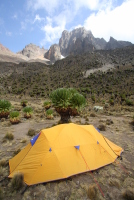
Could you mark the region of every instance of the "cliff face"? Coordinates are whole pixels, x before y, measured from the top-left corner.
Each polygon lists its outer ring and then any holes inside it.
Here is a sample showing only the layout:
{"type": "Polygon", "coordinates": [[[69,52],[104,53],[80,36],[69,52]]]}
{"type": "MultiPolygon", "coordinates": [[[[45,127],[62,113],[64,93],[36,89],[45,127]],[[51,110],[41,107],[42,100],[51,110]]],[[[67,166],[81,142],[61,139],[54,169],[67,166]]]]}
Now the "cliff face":
{"type": "Polygon", "coordinates": [[[80,28],[72,30],[74,31],[69,32],[65,30],[66,31],[63,31],[62,35],[59,41],[60,50],[62,55],[65,56],[67,56],[71,54],[75,55],[76,54],[76,50],[77,48],[77,53],[81,54],[81,53],[94,50],[97,49],[105,49],[106,43],[106,41],[102,38],[103,39],[95,38],[93,35],[91,31],[88,31],[83,27],[80,28]]]}
{"type": "Polygon", "coordinates": [[[57,60],[60,60],[61,58],[60,48],[59,45],[55,44],[51,46],[49,50],[45,53],[44,57],[49,60],[53,63],[57,60]]]}

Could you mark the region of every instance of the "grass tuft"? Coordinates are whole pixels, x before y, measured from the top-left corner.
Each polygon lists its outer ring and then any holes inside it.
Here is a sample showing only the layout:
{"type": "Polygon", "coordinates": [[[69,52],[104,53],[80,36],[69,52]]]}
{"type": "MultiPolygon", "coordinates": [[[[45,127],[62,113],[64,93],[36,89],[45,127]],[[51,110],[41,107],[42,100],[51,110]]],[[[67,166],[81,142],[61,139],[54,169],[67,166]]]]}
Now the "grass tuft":
{"type": "Polygon", "coordinates": [[[100,124],[97,128],[101,131],[106,131],[106,126],[104,124],[100,124]]]}
{"type": "Polygon", "coordinates": [[[5,137],[4,138],[4,139],[13,140],[14,139],[14,135],[11,133],[6,133],[5,137]]]}
{"type": "Polygon", "coordinates": [[[8,161],[6,159],[2,159],[1,161],[0,159],[0,167],[4,167],[8,166],[8,161]]]}
{"type": "Polygon", "coordinates": [[[95,184],[91,184],[88,189],[87,194],[90,199],[93,200],[96,198],[97,194],[97,188],[95,184]]]}
{"type": "Polygon", "coordinates": [[[12,189],[17,190],[19,190],[23,185],[24,175],[22,173],[18,173],[14,175],[11,181],[11,183],[12,189]]]}
{"type": "Polygon", "coordinates": [[[123,199],[126,200],[134,200],[134,188],[129,188],[125,190],[122,194],[123,199]]]}
{"type": "Polygon", "coordinates": [[[33,129],[29,129],[27,135],[32,137],[33,136],[35,135],[35,130],[33,129]]]}
{"type": "Polygon", "coordinates": [[[4,199],[2,198],[4,197],[2,188],[0,186],[0,200],[4,199]]]}

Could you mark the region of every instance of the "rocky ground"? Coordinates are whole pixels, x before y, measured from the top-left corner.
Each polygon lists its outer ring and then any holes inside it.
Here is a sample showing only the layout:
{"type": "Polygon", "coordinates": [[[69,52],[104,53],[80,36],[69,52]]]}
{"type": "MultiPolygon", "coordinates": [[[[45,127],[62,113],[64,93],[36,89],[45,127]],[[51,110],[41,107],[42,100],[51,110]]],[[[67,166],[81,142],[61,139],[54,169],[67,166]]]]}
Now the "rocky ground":
{"type": "MultiPolygon", "coordinates": [[[[125,105],[116,105],[105,108],[100,112],[96,112],[92,109],[94,105],[100,105],[96,103],[93,105],[90,101],[81,114],[77,117],[72,118],[71,121],[78,124],[91,124],[99,128],[103,125],[101,133],[113,142],[120,146],[124,149],[122,156],[122,160],[118,159],[114,163],[107,166],[101,168],[95,171],[76,175],[67,179],[41,184],[36,185],[28,187],[26,191],[22,195],[21,192],[25,189],[25,184],[21,189],[17,190],[13,189],[11,184],[11,180],[7,178],[0,183],[0,199],[9,199],[16,200],[20,199],[25,200],[31,200],[35,199],[42,200],[42,199],[49,200],[79,200],[96,199],[98,200],[105,199],[109,200],[130,199],[130,200],[134,199],[134,144],[134,128],[131,122],[134,115],[134,107],[125,105]],[[104,198],[102,197],[101,193],[95,183],[93,176],[99,184],[104,194],[104,198]]],[[[50,120],[46,119],[45,111],[43,105],[43,100],[38,98],[34,99],[30,98],[28,100],[28,105],[33,107],[34,111],[31,119],[26,120],[23,116],[22,107],[20,104],[20,100],[17,96],[16,98],[10,98],[12,104],[14,109],[20,111],[21,123],[15,125],[11,125],[9,119],[1,119],[0,124],[0,180],[9,175],[8,160],[16,154],[28,144],[31,138],[28,134],[29,129],[33,129],[36,135],[40,130],[53,126],[57,124],[60,118],[57,113],[54,113],[54,119],[50,120]],[[14,138],[13,140],[4,139],[7,133],[13,134],[14,138]],[[5,160],[4,164],[2,164],[2,160],[5,160]]],[[[105,106],[101,104],[100,106],[105,106]]]]}

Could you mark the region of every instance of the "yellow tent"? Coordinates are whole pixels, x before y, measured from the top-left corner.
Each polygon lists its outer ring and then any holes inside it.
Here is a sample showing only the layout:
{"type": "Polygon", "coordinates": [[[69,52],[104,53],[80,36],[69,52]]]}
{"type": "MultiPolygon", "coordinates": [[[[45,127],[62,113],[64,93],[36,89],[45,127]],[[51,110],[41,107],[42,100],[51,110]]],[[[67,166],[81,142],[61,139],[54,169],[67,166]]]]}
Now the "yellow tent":
{"type": "Polygon", "coordinates": [[[38,135],[34,137],[26,147],[17,155],[9,161],[10,169],[10,173],[9,177],[13,177],[15,173],[20,172],[24,174],[24,180],[27,185],[31,185],[39,183],[51,181],[66,178],[73,175],[85,172],[96,169],[114,162],[116,158],[120,155],[123,149],[111,142],[107,139],[101,134],[91,125],[78,125],[71,123],[65,124],[58,125],[54,127],[42,130],[38,135]]]}

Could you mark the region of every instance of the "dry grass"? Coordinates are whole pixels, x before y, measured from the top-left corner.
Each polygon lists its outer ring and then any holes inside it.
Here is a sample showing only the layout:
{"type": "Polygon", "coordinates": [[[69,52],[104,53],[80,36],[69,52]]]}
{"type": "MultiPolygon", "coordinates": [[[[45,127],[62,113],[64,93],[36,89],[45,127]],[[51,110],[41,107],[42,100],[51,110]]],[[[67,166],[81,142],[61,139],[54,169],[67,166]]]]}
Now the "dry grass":
{"type": "Polygon", "coordinates": [[[134,188],[130,188],[126,189],[125,191],[123,191],[122,195],[123,199],[128,200],[134,200],[134,188]]]}
{"type": "Polygon", "coordinates": [[[24,175],[22,173],[19,173],[15,174],[11,181],[11,185],[12,189],[17,190],[19,190],[23,185],[24,175]]]}
{"type": "Polygon", "coordinates": [[[2,188],[0,186],[0,200],[4,199],[2,198],[4,197],[2,188]]]}
{"type": "Polygon", "coordinates": [[[121,186],[120,181],[119,180],[114,178],[110,178],[109,180],[109,184],[110,186],[114,186],[119,189],[121,186]]]}
{"type": "Polygon", "coordinates": [[[14,135],[11,133],[6,133],[5,137],[4,138],[4,139],[13,140],[14,139],[14,135]]]}
{"type": "Polygon", "coordinates": [[[0,167],[6,167],[8,165],[8,161],[6,159],[2,159],[1,161],[0,159],[0,167]]]}
{"type": "Polygon", "coordinates": [[[28,140],[25,139],[21,140],[21,143],[26,143],[27,141],[28,140]]]}
{"type": "Polygon", "coordinates": [[[101,131],[106,131],[106,126],[104,124],[100,124],[97,128],[101,131]]]}
{"type": "Polygon", "coordinates": [[[88,189],[87,193],[88,197],[92,200],[96,199],[97,195],[97,188],[95,184],[91,184],[88,189]]]}
{"type": "Polygon", "coordinates": [[[16,150],[15,150],[13,154],[13,156],[17,155],[21,150],[20,148],[16,150]]]}
{"type": "Polygon", "coordinates": [[[35,130],[33,129],[29,129],[27,135],[31,137],[35,135],[35,130]]]}
{"type": "Polygon", "coordinates": [[[111,119],[107,119],[106,122],[107,125],[109,125],[113,124],[113,121],[111,119]]]}
{"type": "Polygon", "coordinates": [[[96,114],[95,113],[91,113],[90,116],[91,117],[96,117],[96,114]]]}

